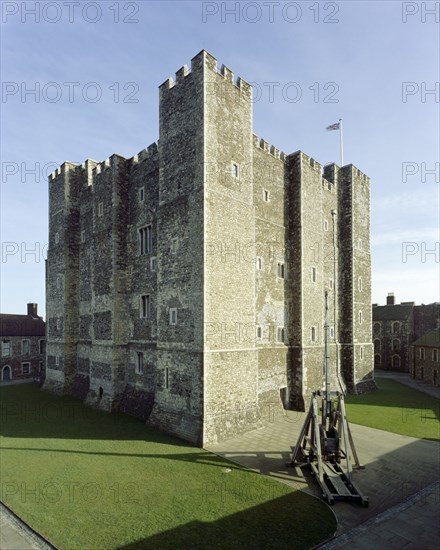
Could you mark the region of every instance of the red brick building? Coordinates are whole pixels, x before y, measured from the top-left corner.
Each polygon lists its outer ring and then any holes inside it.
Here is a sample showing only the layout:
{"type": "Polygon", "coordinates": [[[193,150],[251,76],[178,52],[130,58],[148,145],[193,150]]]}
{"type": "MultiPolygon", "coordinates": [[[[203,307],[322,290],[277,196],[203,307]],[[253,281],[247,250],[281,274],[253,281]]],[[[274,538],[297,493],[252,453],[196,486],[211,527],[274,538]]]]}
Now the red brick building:
{"type": "Polygon", "coordinates": [[[9,314],[0,314],[0,340],[1,344],[0,357],[0,369],[1,381],[31,378],[40,381],[44,380],[45,366],[45,322],[37,313],[37,304],[29,303],[27,307],[27,315],[9,314]]]}
{"type": "Polygon", "coordinates": [[[413,343],[429,331],[434,329],[440,316],[440,303],[417,305],[413,302],[404,302],[397,304],[393,293],[389,293],[385,305],[372,304],[373,328],[374,362],[375,368],[405,372],[410,372],[410,348],[413,343]]]}
{"type": "Polygon", "coordinates": [[[411,345],[410,356],[410,374],[412,378],[426,381],[436,386],[440,386],[440,328],[438,327],[430,331],[425,334],[411,345]]]}

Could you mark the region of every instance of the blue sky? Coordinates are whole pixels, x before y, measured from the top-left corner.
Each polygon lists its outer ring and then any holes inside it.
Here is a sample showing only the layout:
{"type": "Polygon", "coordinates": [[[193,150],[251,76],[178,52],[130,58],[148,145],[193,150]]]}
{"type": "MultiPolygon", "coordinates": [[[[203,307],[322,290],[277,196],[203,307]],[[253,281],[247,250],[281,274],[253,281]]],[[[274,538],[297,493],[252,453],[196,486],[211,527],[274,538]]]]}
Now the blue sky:
{"type": "Polygon", "coordinates": [[[77,6],[56,2],[2,2],[1,205],[1,312],[25,312],[26,302],[37,302],[44,314],[44,263],[48,226],[47,173],[66,160],[82,163],[87,157],[102,161],[115,152],[130,157],[158,139],[158,86],[204,48],[248,82],[255,83],[259,100],[254,102],[254,132],[288,154],[301,149],[321,163],[339,162],[338,132],[325,132],[325,126],[344,118],[344,164],[353,163],[372,179],[372,205],[373,302],[384,303],[387,292],[395,291],[397,300],[427,303],[439,300],[439,55],[439,15],[424,12],[439,2],[240,2],[234,16],[235,2],[82,2],[77,6]],[[268,83],[274,83],[271,98],[268,83]],[[38,86],[36,94],[25,93],[38,86]]]}

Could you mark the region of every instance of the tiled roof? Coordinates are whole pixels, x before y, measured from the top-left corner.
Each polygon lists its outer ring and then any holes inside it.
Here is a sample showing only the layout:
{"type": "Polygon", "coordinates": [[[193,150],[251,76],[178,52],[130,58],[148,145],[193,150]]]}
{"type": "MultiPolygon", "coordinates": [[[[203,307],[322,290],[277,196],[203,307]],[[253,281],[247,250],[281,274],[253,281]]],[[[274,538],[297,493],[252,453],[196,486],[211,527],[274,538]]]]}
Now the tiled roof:
{"type": "Polygon", "coordinates": [[[30,315],[0,314],[0,337],[9,336],[45,336],[45,323],[41,317],[34,317],[30,315]]]}
{"type": "Polygon", "coordinates": [[[440,328],[436,328],[426,333],[411,345],[434,347],[440,347],[440,328]]]}
{"type": "Polygon", "coordinates": [[[408,319],[414,307],[413,305],[403,305],[399,304],[397,305],[391,305],[377,306],[373,307],[373,321],[398,320],[404,320],[408,319]]]}

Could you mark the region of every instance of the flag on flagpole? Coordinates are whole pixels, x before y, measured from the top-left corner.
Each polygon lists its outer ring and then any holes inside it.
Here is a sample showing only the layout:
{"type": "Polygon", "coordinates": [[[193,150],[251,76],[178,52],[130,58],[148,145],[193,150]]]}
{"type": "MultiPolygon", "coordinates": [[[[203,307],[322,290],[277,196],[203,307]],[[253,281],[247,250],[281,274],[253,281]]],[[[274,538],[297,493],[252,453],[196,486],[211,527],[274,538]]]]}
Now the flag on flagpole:
{"type": "Polygon", "coordinates": [[[338,122],[328,126],[326,128],[327,131],[339,130],[340,138],[340,165],[342,168],[343,164],[343,146],[342,125],[342,118],[340,118],[338,122]]]}

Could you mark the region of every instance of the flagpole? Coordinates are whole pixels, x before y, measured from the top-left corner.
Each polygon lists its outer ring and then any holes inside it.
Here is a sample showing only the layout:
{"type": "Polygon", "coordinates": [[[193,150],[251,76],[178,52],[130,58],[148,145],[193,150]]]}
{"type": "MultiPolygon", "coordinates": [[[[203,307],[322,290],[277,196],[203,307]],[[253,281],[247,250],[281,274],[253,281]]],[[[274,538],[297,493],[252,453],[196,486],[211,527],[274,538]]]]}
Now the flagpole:
{"type": "Polygon", "coordinates": [[[340,156],[341,168],[343,165],[343,142],[342,123],[342,118],[339,119],[340,138],[340,156]]]}

